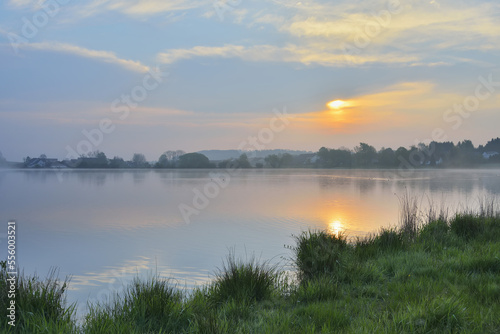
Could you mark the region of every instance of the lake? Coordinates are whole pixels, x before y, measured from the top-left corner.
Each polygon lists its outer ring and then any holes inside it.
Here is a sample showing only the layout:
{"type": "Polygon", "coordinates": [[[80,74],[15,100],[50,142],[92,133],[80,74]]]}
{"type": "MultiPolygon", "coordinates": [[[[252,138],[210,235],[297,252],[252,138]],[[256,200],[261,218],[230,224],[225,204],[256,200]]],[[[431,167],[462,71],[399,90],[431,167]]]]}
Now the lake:
{"type": "Polygon", "coordinates": [[[102,301],[120,290],[137,275],[145,277],[154,273],[173,278],[181,287],[187,289],[208,282],[231,249],[240,257],[255,257],[285,264],[290,253],[283,245],[294,245],[292,236],[308,229],[326,229],[333,233],[345,232],[350,237],[363,236],[398,223],[398,198],[408,192],[418,198],[423,212],[429,201],[448,207],[450,211],[477,207],[480,198],[500,195],[500,170],[427,170],[407,171],[385,170],[338,170],[280,169],[274,170],[244,170],[222,175],[220,170],[80,170],[67,171],[35,170],[0,170],[0,215],[5,231],[0,231],[0,256],[5,260],[7,221],[14,218],[17,222],[18,263],[25,273],[45,277],[51,267],[57,267],[61,278],[71,274],[68,302],[78,301],[79,314],[84,313],[87,301],[102,301]]]}

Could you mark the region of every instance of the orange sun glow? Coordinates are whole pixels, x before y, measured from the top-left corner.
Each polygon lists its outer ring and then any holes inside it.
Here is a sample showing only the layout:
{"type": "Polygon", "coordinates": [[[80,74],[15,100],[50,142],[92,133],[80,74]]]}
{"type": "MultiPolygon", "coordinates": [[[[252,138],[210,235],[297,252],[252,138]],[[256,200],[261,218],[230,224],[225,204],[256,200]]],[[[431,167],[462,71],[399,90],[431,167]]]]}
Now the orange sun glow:
{"type": "Polygon", "coordinates": [[[327,104],[328,107],[332,109],[338,109],[347,104],[345,103],[347,102],[340,100],[335,100],[328,103],[327,104]]]}

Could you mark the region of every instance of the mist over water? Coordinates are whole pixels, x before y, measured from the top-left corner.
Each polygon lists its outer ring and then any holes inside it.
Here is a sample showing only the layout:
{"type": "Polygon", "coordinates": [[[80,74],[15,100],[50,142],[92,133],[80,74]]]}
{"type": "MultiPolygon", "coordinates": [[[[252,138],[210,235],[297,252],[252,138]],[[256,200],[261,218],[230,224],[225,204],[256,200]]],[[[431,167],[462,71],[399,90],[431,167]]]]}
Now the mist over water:
{"type": "MultiPolygon", "coordinates": [[[[185,221],[179,209],[181,203],[192,207],[196,189],[203,193],[205,185],[213,180],[213,170],[100,170],[70,171],[62,173],[46,170],[0,170],[0,214],[5,223],[11,218],[17,221],[17,235],[18,263],[25,273],[44,277],[51,267],[57,267],[61,278],[72,275],[68,302],[78,301],[79,312],[85,312],[86,301],[103,301],[119,290],[136,275],[146,276],[157,273],[164,277],[172,277],[183,289],[206,283],[231,249],[242,257],[254,255],[258,258],[286,264],[285,258],[291,255],[283,245],[293,245],[292,235],[308,229],[326,229],[333,233],[344,232],[351,237],[361,236],[398,223],[398,198],[408,192],[418,198],[423,212],[430,201],[438,208],[443,204],[451,212],[465,208],[476,209],[480,198],[498,196],[500,192],[500,170],[427,170],[409,171],[377,170],[245,170],[232,173],[226,187],[219,189],[217,196],[208,199],[208,205],[185,221]]],[[[6,258],[6,247],[0,247],[0,257],[6,258]]],[[[6,245],[6,234],[1,234],[1,244],[6,245]]]]}

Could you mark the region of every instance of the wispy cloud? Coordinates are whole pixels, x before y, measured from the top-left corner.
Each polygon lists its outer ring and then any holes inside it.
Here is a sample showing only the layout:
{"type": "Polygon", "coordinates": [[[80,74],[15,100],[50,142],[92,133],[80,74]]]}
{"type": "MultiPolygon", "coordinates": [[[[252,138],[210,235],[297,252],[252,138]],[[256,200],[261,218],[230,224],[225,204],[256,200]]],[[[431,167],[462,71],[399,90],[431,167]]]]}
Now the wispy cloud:
{"type": "Polygon", "coordinates": [[[158,54],[157,59],[164,63],[173,63],[177,61],[200,57],[239,58],[248,61],[274,61],[331,67],[360,66],[374,64],[391,64],[413,66],[444,66],[458,63],[476,61],[466,55],[459,55],[455,51],[500,49],[500,29],[497,29],[497,17],[500,13],[500,5],[496,3],[485,3],[475,6],[458,6],[456,1],[425,2],[413,0],[401,2],[396,11],[395,6],[399,1],[360,0],[345,2],[296,1],[276,0],[271,2],[270,6],[278,6],[280,16],[264,11],[252,13],[245,9],[245,16],[251,18],[248,28],[270,29],[282,34],[281,40],[285,42],[280,46],[266,44],[244,45],[227,44],[222,46],[198,46],[182,49],[171,49],[158,54]],[[358,48],[357,53],[347,52],[346,45],[354,46],[357,37],[365,33],[366,26],[377,26],[379,30],[374,36],[370,37],[366,45],[358,48]]]}
{"type": "Polygon", "coordinates": [[[275,25],[281,25],[285,22],[286,18],[283,16],[273,14],[265,13],[257,13],[259,14],[255,15],[254,23],[270,24],[275,25]]]}
{"type": "Polygon", "coordinates": [[[28,7],[35,8],[39,7],[40,3],[40,1],[38,0],[8,0],[7,2],[10,7],[15,7],[19,8],[28,7]]]}
{"type": "Polygon", "coordinates": [[[19,47],[29,49],[42,50],[58,52],[67,53],[108,63],[115,64],[132,71],[139,72],[146,72],[150,70],[150,67],[145,65],[138,61],[129,60],[120,58],[114,53],[109,51],[93,50],[75,45],[65,43],[53,42],[37,42],[35,43],[30,43],[20,44],[19,47]]]}
{"type": "Polygon", "coordinates": [[[360,7],[354,12],[342,12],[326,5],[323,14],[319,14],[309,15],[306,10],[305,15],[298,15],[281,26],[282,30],[299,37],[317,37],[342,40],[353,39],[358,33],[363,33],[368,23],[378,24],[377,16],[385,21],[384,27],[380,27],[383,31],[373,40],[374,44],[389,44],[400,43],[406,45],[417,43],[421,46],[422,42],[435,43],[447,47],[472,41],[496,40],[500,35],[497,22],[500,6],[495,3],[486,3],[472,8],[456,6],[456,2],[442,6],[438,9],[425,2],[402,5],[400,13],[383,16],[376,13],[385,10],[386,6],[382,4],[360,7]],[[371,11],[360,10],[360,8],[370,9],[371,11]],[[441,43],[447,40],[447,44],[441,43]]]}
{"type": "MultiPolygon", "coordinates": [[[[257,45],[248,47],[239,45],[227,45],[220,47],[197,46],[190,49],[176,49],[168,50],[157,55],[157,60],[162,63],[171,64],[181,60],[202,57],[238,58],[249,61],[258,61],[281,62],[300,63],[306,65],[316,65],[340,67],[352,65],[352,61],[346,58],[344,54],[326,49],[321,49],[321,46],[316,48],[312,45],[308,47],[290,44],[283,47],[279,47],[271,45],[257,45]]],[[[382,63],[401,64],[415,62],[419,60],[417,57],[394,53],[390,53],[382,55],[370,55],[370,54],[354,56],[355,64],[382,63]]]]}
{"type": "Polygon", "coordinates": [[[193,121],[198,119],[204,114],[197,114],[191,111],[181,110],[168,107],[152,107],[142,106],[134,109],[130,117],[124,120],[119,119],[119,114],[113,113],[109,103],[75,100],[68,101],[30,102],[26,101],[22,102],[10,100],[0,100],[0,119],[6,119],[19,120],[27,122],[37,122],[42,121],[46,123],[66,124],[95,125],[104,117],[112,119],[114,124],[147,124],[151,125],[168,124],[169,122],[188,119],[193,121]]]}
{"type": "MultiPolygon", "coordinates": [[[[263,11],[254,15],[252,25],[267,24],[286,35],[288,40],[303,47],[311,48],[320,54],[327,50],[329,54],[342,53],[346,44],[354,45],[357,38],[363,36],[363,42],[367,42],[359,54],[364,54],[368,57],[382,57],[386,54],[397,51],[405,54],[410,58],[422,58],[421,64],[432,64],[468,61],[473,59],[453,57],[452,51],[469,50],[500,50],[500,30],[497,23],[500,12],[500,4],[496,2],[485,2],[472,6],[468,3],[459,0],[428,1],[413,0],[401,1],[363,0],[332,2],[311,1],[301,2],[275,0],[274,3],[281,7],[280,14],[288,13],[288,18],[284,20],[263,11]],[[443,52],[446,61],[434,59],[433,54],[443,58],[443,52]],[[367,37],[366,29],[371,29],[372,36],[367,37]],[[396,10],[391,11],[398,2],[400,4],[396,10]]],[[[356,64],[356,59],[350,59],[356,64]]],[[[366,64],[364,60],[359,64],[366,64]]]]}
{"type": "Polygon", "coordinates": [[[115,11],[132,16],[143,16],[159,14],[173,11],[186,10],[202,6],[207,6],[212,3],[207,0],[171,0],[167,1],[161,0],[95,0],[88,4],[79,6],[78,12],[83,16],[90,16],[109,11],[115,11]]]}

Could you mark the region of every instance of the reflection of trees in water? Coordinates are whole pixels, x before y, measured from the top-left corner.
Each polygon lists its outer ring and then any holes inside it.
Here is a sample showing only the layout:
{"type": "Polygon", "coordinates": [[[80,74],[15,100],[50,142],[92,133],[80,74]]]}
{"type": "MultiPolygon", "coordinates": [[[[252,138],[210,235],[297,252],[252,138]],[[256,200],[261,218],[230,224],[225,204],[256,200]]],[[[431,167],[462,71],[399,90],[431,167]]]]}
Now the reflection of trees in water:
{"type": "Polygon", "coordinates": [[[24,170],[22,171],[24,178],[30,182],[46,183],[47,181],[52,182],[59,182],[59,179],[62,172],[59,170],[38,170],[34,169],[32,170],[24,170]]]}
{"type": "Polygon", "coordinates": [[[336,188],[340,189],[348,187],[359,190],[361,195],[368,195],[380,192],[400,194],[409,191],[416,195],[427,195],[433,197],[444,193],[449,194],[472,196],[480,195],[481,192],[496,196],[500,195],[500,171],[498,172],[479,170],[416,170],[412,171],[390,170],[325,170],[323,176],[318,178],[318,183],[321,188],[336,188]]]}
{"type": "Polygon", "coordinates": [[[206,180],[209,180],[213,177],[210,175],[220,175],[225,174],[225,170],[198,170],[176,169],[156,169],[152,171],[159,177],[159,178],[163,184],[168,185],[184,185],[188,182],[192,181],[195,182],[200,179],[206,182],[206,180]]]}
{"type": "Polygon", "coordinates": [[[339,177],[338,178],[335,174],[334,176],[326,176],[318,177],[318,182],[320,187],[326,189],[330,188],[344,186],[342,187],[348,186],[355,182],[355,180],[351,178],[339,177]]]}
{"type": "Polygon", "coordinates": [[[162,169],[160,170],[156,169],[158,170],[154,170],[154,172],[158,177],[163,184],[168,185],[174,185],[179,184],[181,183],[178,176],[177,171],[173,169],[171,170],[166,170],[162,169]]]}
{"type": "Polygon", "coordinates": [[[397,185],[398,189],[406,188],[412,191],[429,194],[440,193],[464,192],[467,193],[473,192],[478,186],[477,177],[472,177],[468,174],[461,172],[457,173],[453,171],[419,171],[415,173],[410,177],[397,180],[397,185]]]}
{"type": "Polygon", "coordinates": [[[41,184],[49,183],[51,184],[68,182],[75,180],[80,183],[89,185],[100,186],[105,185],[107,176],[110,172],[99,170],[77,170],[38,170],[25,170],[21,171],[25,180],[31,183],[43,183],[41,184]]]}
{"type": "Polygon", "coordinates": [[[110,172],[113,178],[114,183],[115,182],[120,181],[123,179],[124,173],[126,173],[126,171],[120,170],[116,170],[111,172],[110,172]]]}
{"type": "Polygon", "coordinates": [[[139,184],[144,182],[146,178],[147,173],[149,173],[149,171],[143,170],[134,170],[129,172],[133,173],[132,174],[133,180],[135,184],[139,184]]]}
{"type": "Polygon", "coordinates": [[[106,184],[106,180],[107,178],[108,172],[104,171],[78,171],[76,174],[78,181],[83,184],[102,187],[106,184]]]}
{"type": "Polygon", "coordinates": [[[498,173],[484,177],[481,179],[481,183],[485,190],[490,194],[494,196],[499,196],[500,198],[500,170],[498,173]]]}
{"type": "Polygon", "coordinates": [[[376,185],[379,181],[374,179],[362,179],[358,181],[358,186],[361,193],[368,193],[373,191],[376,185]]]}

